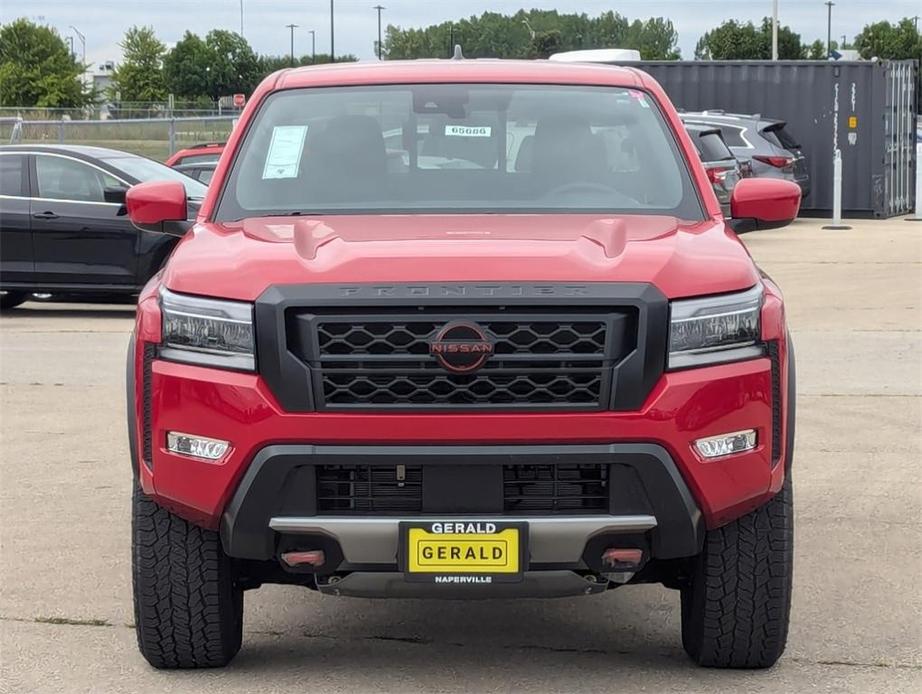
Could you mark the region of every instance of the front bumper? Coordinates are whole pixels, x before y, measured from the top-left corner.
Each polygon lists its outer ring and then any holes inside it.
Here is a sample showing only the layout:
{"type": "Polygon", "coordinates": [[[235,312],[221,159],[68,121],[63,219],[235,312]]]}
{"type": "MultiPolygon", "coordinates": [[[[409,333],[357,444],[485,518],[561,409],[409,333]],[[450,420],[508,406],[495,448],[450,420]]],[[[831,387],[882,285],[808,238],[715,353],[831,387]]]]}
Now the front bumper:
{"type": "Polygon", "coordinates": [[[488,519],[528,523],[531,565],[600,569],[600,550],[585,556],[588,547],[629,536],[646,547],[652,556],[663,559],[694,555],[700,550],[703,526],[701,513],[670,456],[659,446],[625,444],[621,445],[473,446],[318,446],[274,445],[260,451],[250,466],[222,517],[221,536],[225,551],[232,557],[259,560],[275,559],[282,545],[323,549],[332,560],[324,569],[325,574],[341,566],[373,566],[378,570],[397,569],[399,523],[403,520],[435,520],[488,519]],[[541,514],[504,511],[502,468],[524,464],[530,466],[567,465],[597,465],[606,467],[607,512],[575,514],[564,512],[541,514]],[[384,515],[324,514],[318,507],[319,467],[363,465],[383,472],[398,465],[420,469],[423,489],[420,513],[384,515]],[[472,484],[458,484],[459,471],[472,480],[472,484]],[[500,489],[486,482],[499,473],[500,489]]]}

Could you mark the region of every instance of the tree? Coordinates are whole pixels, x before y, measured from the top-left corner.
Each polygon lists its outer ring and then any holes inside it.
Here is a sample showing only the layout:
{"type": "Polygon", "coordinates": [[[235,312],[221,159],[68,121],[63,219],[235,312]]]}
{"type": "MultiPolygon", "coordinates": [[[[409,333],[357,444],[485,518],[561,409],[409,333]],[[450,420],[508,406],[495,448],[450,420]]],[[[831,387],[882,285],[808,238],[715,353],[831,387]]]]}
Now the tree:
{"type": "Polygon", "coordinates": [[[119,44],[123,52],[123,59],[112,75],[111,97],[130,102],[161,102],[166,99],[167,91],[163,73],[163,60],[166,49],[163,43],[157,39],[152,27],[142,27],[134,26],[127,31],[124,40],[119,44]]]}
{"type": "Polygon", "coordinates": [[[238,93],[250,93],[258,83],[261,77],[257,56],[244,38],[238,34],[224,30],[212,30],[206,35],[205,42],[208,52],[208,62],[209,68],[208,93],[215,101],[222,96],[238,93]]]}
{"type": "Polygon", "coordinates": [[[198,36],[187,30],[183,37],[163,59],[163,71],[165,83],[169,92],[183,99],[195,99],[209,93],[209,53],[205,42],[198,36]]]}
{"type": "Polygon", "coordinates": [[[553,31],[539,32],[532,37],[529,57],[534,58],[546,59],[551,55],[560,51],[561,41],[561,33],[558,29],[553,31]]]}
{"type": "Polygon", "coordinates": [[[807,47],[807,58],[811,60],[823,60],[827,59],[827,49],[826,42],[818,39],[807,47]]]}
{"type": "Polygon", "coordinates": [[[81,78],[85,67],[75,61],[64,42],[55,30],[31,22],[24,17],[0,27],[0,106],[63,107],[79,107],[92,102],[95,95],[85,90],[81,78]]]}
{"type": "Polygon", "coordinates": [[[899,59],[913,59],[922,60],[922,36],[916,28],[913,19],[905,18],[895,25],[887,21],[882,21],[865,26],[855,39],[854,46],[859,52],[862,58],[899,59]]]}
{"type": "Polygon", "coordinates": [[[493,12],[418,29],[404,29],[392,25],[388,26],[384,43],[384,56],[390,59],[404,59],[451,56],[453,44],[461,44],[465,56],[511,58],[545,57],[553,52],[592,48],[635,48],[647,59],[674,59],[678,57],[677,35],[671,22],[662,18],[630,22],[618,13],[607,11],[594,18],[584,14],[562,14],[555,10],[533,10],[520,10],[513,15],[505,15],[493,12]]]}
{"type": "MultiPolygon", "coordinates": [[[[744,24],[731,19],[703,35],[696,44],[695,57],[700,60],[769,60],[772,56],[772,20],[766,16],[758,28],[751,21],[744,24]]],[[[806,50],[802,44],[801,37],[786,26],[778,25],[778,58],[784,60],[793,60],[805,58],[806,50]]]]}

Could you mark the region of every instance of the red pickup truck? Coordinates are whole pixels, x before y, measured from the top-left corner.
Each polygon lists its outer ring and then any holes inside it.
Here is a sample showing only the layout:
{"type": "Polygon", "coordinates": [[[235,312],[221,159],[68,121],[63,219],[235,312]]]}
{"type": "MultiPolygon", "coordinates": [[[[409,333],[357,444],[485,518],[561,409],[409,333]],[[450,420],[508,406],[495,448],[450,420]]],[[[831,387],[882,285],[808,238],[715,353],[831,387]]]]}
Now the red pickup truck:
{"type": "MultiPolygon", "coordinates": [[[[128,357],[128,419],[134,480],[132,540],[135,611],[140,651],[155,668],[226,665],[241,647],[244,593],[269,583],[295,584],[331,596],[465,598],[595,595],[626,585],[653,582],[681,592],[683,645],[693,660],[708,667],[768,667],[785,647],[791,598],[794,360],[780,290],[754,263],[735,232],[785,225],[798,214],[800,189],[786,180],[745,179],[735,187],[726,219],[679,116],[657,83],[639,70],[606,66],[455,59],[292,69],[270,75],[257,89],[230,138],[194,227],[142,293],[128,357]]],[[[186,196],[179,182],[137,184],[126,197],[135,225],[154,230],[186,216],[186,196]]]]}

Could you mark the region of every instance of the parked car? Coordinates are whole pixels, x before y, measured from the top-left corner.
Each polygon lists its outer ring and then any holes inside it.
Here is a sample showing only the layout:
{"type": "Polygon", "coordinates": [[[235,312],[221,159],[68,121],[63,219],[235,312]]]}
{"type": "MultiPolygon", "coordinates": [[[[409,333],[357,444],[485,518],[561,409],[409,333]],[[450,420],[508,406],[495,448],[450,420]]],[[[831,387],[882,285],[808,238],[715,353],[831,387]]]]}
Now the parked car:
{"type": "Polygon", "coordinates": [[[730,201],[733,188],[743,176],[743,170],[740,163],[728,147],[722,136],[720,129],[712,126],[694,123],[685,123],[686,129],[692,137],[692,141],[702,161],[709,180],[720,203],[722,211],[726,217],[730,215],[730,201]]]}
{"type": "MultiPolygon", "coordinates": [[[[794,433],[794,367],[781,294],[730,229],[784,226],[797,216],[801,190],[788,180],[742,179],[730,195],[731,219],[725,219],[681,121],[659,84],[640,71],[580,64],[456,59],[340,65],[278,72],[258,86],[227,145],[232,164],[217,177],[195,224],[141,295],[129,350],[127,388],[131,464],[134,617],[141,654],[156,668],[223,667],[241,648],[245,591],[273,583],[299,585],[330,596],[471,598],[588,596],[631,583],[660,583],[681,592],[683,646],[694,661],[707,667],[771,667],[785,648],[792,589],[793,523],[791,476],[794,433]],[[506,134],[509,125],[528,130],[510,166],[506,134]]],[[[187,192],[177,181],[136,185],[127,194],[128,215],[142,229],[187,217],[187,192]]]]}
{"type": "Polygon", "coordinates": [[[124,207],[125,192],[135,184],[152,181],[173,181],[184,186],[191,207],[198,206],[206,190],[204,185],[156,161],[116,150],[82,146],[0,145],[0,308],[11,308],[25,301],[32,292],[73,295],[136,294],[160,267],[175,244],[183,226],[179,224],[172,234],[141,232],[132,225],[124,207]]]}
{"type": "Polygon", "coordinates": [[[757,115],[734,114],[713,110],[698,112],[686,112],[681,114],[682,122],[708,125],[719,128],[727,145],[744,166],[750,166],[753,176],[775,178],[793,181],[800,186],[803,199],[809,195],[811,184],[807,163],[799,143],[787,130],[785,121],[767,118],[757,115]]]}
{"type": "Polygon", "coordinates": [[[181,164],[185,164],[216,163],[219,159],[225,145],[225,142],[209,142],[194,145],[190,147],[179,150],[170,156],[165,162],[166,166],[175,167],[181,164]]]}
{"type": "Polygon", "coordinates": [[[172,167],[176,170],[199,181],[207,186],[210,182],[212,178],[217,165],[217,160],[203,162],[195,161],[188,163],[178,164],[172,167]]]}

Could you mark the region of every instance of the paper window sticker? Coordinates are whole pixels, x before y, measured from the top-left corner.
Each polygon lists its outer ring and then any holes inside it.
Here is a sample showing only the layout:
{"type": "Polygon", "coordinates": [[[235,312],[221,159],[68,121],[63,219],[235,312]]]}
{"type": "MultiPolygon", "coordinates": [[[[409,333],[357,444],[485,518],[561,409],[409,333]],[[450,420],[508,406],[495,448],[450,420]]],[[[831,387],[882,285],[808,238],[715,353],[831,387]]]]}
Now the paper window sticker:
{"type": "Polygon", "coordinates": [[[298,176],[304,143],[308,129],[308,125],[297,125],[293,126],[274,126],[262,177],[265,180],[294,178],[298,176]]]}

